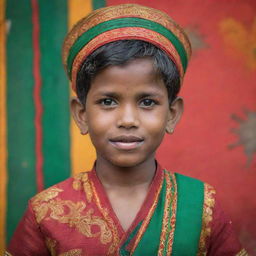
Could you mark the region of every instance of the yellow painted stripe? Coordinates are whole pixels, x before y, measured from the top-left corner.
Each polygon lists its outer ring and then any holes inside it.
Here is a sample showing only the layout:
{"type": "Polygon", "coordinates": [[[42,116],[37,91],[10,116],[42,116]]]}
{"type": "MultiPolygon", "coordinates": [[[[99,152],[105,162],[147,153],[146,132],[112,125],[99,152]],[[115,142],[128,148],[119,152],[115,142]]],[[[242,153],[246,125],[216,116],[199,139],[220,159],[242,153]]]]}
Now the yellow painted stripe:
{"type": "MultiPolygon", "coordinates": [[[[81,135],[80,132],[72,118],[70,129],[71,135],[71,162],[72,174],[74,174],[87,170],[91,169],[96,158],[95,150],[88,135],[84,136],[81,135]]],[[[80,19],[88,14],[92,11],[92,0],[68,0],[68,19],[69,19],[68,23],[70,28],[80,19]]],[[[73,92],[71,92],[71,96],[74,96],[73,92]]]]}
{"type": "Polygon", "coordinates": [[[5,0],[0,0],[0,57],[1,55],[0,62],[0,255],[3,255],[5,246],[5,228],[6,206],[6,193],[7,171],[6,166],[7,162],[7,158],[6,137],[7,137],[6,130],[6,70],[5,66],[6,62],[5,55],[6,30],[5,13],[5,0]]]}

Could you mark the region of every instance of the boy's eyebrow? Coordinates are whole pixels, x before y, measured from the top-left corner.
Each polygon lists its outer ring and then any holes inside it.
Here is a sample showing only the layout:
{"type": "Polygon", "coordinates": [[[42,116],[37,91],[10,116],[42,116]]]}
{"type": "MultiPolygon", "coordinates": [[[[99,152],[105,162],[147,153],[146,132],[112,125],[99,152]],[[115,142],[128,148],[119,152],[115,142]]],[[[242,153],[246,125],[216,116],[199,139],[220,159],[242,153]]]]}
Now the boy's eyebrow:
{"type": "Polygon", "coordinates": [[[101,96],[116,98],[119,97],[118,93],[115,92],[101,91],[97,94],[101,96]]]}
{"type": "Polygon", "coordinates": [[[147,93],[144,92],[139,94],[138,95],[139,98],[154,97],[161,97],[164,96],[160,93],[156,92],[145,92],[147,93]]]}
{"type": "MultiPolygon", "coordinates": [[[[165,96],[161,93],[154,91],[150,92],[142,92],[137,94],[136,97],[138,98],[155,97],[161,97],[165,96]]],[[[115,92],[102,91],[96,94],[99,96],[101,96],[113,98],[119,98],[120,96],[121,95],[116,92],[115,92]]]]}

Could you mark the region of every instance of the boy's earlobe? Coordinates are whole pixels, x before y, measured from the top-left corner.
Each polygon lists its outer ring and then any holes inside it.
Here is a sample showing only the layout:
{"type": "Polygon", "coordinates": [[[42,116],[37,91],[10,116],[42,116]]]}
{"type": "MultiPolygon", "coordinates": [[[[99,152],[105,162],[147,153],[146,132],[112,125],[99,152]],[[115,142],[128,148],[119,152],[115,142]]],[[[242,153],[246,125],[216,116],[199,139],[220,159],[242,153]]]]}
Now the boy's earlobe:
{"type": "Polygon", "coordinates": [[[171,134],[173,133],[176,126],[179,121],[180,120],[183,113],[184,107],[183,99],[181,97],[177,97],[171,104],[169,108],[169,116],[167,122],[166,128],[166,132],[169,134],[171,134]]]}
{"type": "Polygon", "coordinates": [[[81,135],[85,135],[88,134],[88,129],[84,129],[80,131],[81,135]]]}
{"type": "Polygon", "coordinates": [[[174,129],[167,126],[166,129],[166,133],[171,134],[174,132],[174,129]]]}
{"type": "Polygon", "coordinates": [[[84,103],[83,105],[78,98],[74,97],[70,100],[70,104],[72,116],[76,124],[80,130],[81,134],[84,135],[88,134],[88,128],[86,114],[84,103]]]}

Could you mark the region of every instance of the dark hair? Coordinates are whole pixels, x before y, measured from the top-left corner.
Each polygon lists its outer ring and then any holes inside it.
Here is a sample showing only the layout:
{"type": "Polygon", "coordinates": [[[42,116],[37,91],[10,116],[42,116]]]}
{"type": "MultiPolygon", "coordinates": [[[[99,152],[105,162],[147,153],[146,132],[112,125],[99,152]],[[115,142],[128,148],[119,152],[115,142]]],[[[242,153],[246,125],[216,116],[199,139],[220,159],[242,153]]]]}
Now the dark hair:
{"type": "Polygon", "coordinates": [[[168,56],[165,52],[152,44],[151,43],[139,40],[122,40],[109,43],[100,47],[87,57],[80,69],[77,75],[76,89],[77,95],[81,103],[85,103],[87,94],[90,88],[91,83],[95,77],[100,71],[109,66],[119,65],[123,65],[132,60],[138,58],[148,57],[152,58],[156,72],[158,72],[167,88],[168,94],[169,104],[176,98],[178,93],[180,89],[180,76],[176,66],[172,60],[168,56]]]}

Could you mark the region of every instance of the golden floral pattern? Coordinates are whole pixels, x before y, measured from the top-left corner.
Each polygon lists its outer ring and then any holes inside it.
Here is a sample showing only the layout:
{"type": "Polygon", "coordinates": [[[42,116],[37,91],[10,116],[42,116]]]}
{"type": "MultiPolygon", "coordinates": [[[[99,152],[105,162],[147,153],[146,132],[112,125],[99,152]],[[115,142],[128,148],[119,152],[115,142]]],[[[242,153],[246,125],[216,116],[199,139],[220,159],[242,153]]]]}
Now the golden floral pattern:
{"type": "Polygon", "coordinates": [[[36,219],[39,224],[43,219],[47,220],[52,219],[64,224],[67,224],[71,227],[73,227],[85,236],[88,237],[99,237],[102,244],[106,244],[112,241],[112,234],[105,220],[98,216],[93,216],[94,210],[90,209],[84,212],[86,205],[83,201],[78,202],[74,202],[69,200],[62,200],[58,198],[56,200],[55,198],[62,190],[55,187],[51,188],[46,190],[36,196],[32,201],[32,206],[35,213],[36,219]],[[92,226],[99,226],[100,231],[93,233],[92,230],[92,226]]]}
{"type": "Polygon", "coordinates": [[[8,252],[6,250],[4,253],[4,256],[11,256],[13,255],[8,252]]]}
{"type": "Polygon", "coordinates": [[[88,179],[88,173],[78,173],[74,178],[73,184],[73,188],[76,190],[80,190],[83,189],[86,195],[87,201],[90,203],[92,201],[92,197],[93,195],[91,185],[88,179]]]}
{"type": "Polygon", "coordinates": [[[63,190],[54,186],[55,187],[51,187],[41,192],[31,199],[35,203],[39,201],[49,201],[49,200],[54,198],[58,196],[59,193],[63,191],[63,190]]]}
{"type": "Polygon", "coordinates": [[[245,249],[242,249],[238,254],[237,252],[236,256],[249,256],[249,255],[245,249]]]}
{"type": "Polygon", "coordinates": [[[82,254],[82,250],[80,249],[73,249],[71,250],[70,250],[66,252],[59,254],[59,256],[81,256],[82,254]]]}
{"type": "Polygon", "coordinates": [[[57,256],[56,249],[57,241],[47,237],[45,242],[48,250],[49,250],[49,251],[51,255],[52,256],[57,256]]]}
{"type": "Polygon", "coordinates": [[[56,187],[52,187],[50,188],[45,190],[33,197],[31,201],[32,203],[33,208],[35,212],[37,222],[40,223],[45,217],[48,211],[48,208],[46,202],[47,202],[54,198],[58,196],[60,192],[64,191],[63,190],[56,187]]]}
{"type": "Polygon", "coordinates": [[[210,224],[213,218],[213,209],[215,204],[215,200],[214,195],[216,193],[213,187],[208,184],[204,184],[204,204],[203,209],[202,224],[202,228],[199,243],[199,249],[197,254],[198,256],[202,256],[206,255],[207,252],[206,243],[207,238],[209,237],[211,233],[211,229],[210,224]]]}
{"type": "MultiPolygon", "coordinates": [[[[46,245],[47,247],[50,252],[51,256],[57,256],[56,248],[57,242],[58,241],[48,238],[46,240],[46,245]]],[[[66,252],[64,252],[60,254],[57,255],[60,256],[81,256],[82,254],[82,249],[72,249],[66,252]]]]}

